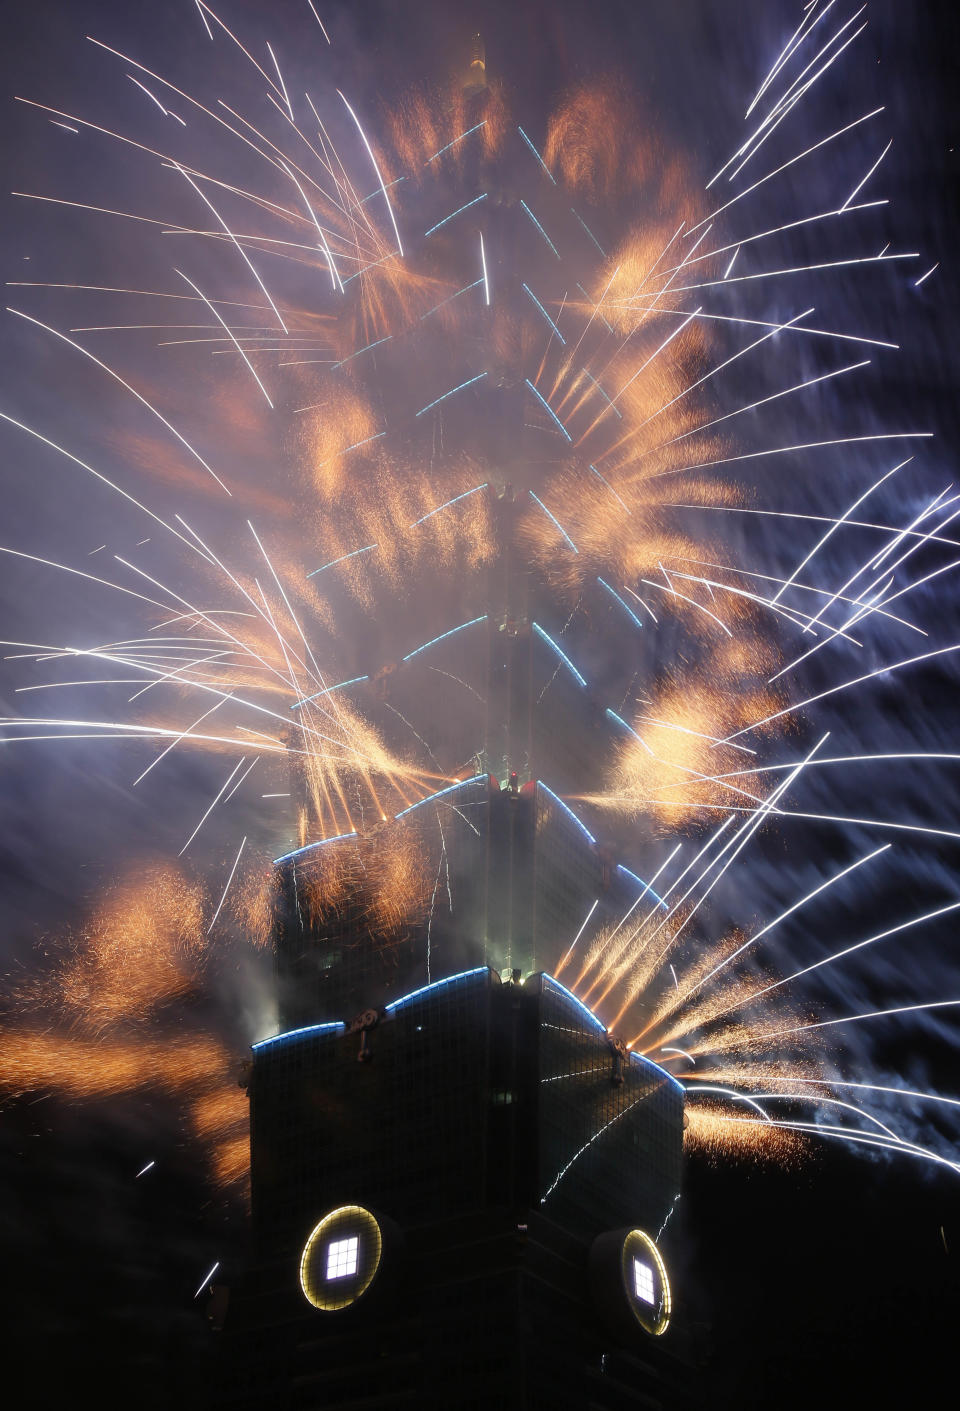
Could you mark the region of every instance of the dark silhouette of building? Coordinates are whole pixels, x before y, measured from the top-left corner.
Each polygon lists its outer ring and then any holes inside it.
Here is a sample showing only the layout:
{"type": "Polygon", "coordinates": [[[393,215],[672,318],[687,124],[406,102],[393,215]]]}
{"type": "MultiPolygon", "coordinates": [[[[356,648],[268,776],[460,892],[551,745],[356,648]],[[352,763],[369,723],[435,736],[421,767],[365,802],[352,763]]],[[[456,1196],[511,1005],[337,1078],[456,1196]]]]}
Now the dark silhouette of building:
{"type": "Polygon", "coordinates": [[[285,1031],[255,1045],[250,1073],[252,1244],[249,1268],[234,1290],[224,1348],[232,1406],[284,1408],[623,1408],[685,1405],[686,1356],[673,1320],[668,1268],[680,1182],[683,1089],[664,1069],[624,1048],[584,1004],[546,971],[560,964],[588,913],[620,917],[638,904],[659,905],[639,878],[612,864],[574,814],[541,784],[503,790],[484,776],[456,786],[388,824],[371,842],[370,852],[423,848],[433,829],[406,835],[414,821],[449,808],[440,860],[443,924],[437,906],[403,926],[388,963],[370,925],[370,860],[356,867],[359,839],[344,839],[279,860],[286,902],[276,944],[285,1031]],[[336,1009],[368,987],[364,1007],[336,1009]],[[322,885],[325,866],[334,876],[327,894],[322,885]]]}

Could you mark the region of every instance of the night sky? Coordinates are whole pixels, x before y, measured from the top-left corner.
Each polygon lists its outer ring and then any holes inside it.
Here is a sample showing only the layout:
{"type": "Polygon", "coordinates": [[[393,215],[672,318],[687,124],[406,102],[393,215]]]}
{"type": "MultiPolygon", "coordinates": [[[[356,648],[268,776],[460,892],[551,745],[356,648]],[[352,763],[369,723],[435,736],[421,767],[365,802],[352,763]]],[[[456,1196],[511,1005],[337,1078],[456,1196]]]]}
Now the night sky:
{"type": "MultiPolygon", "coordinates": [[[[216,1260],[228,1277],[243,1255],[244,1202],[237,1184],[219,1183],[176,1094],[140,1085],[121,1095],[81,1098],[61,1081],[18,1092],[18,1033],[44,1026],[68,1063],[78,1018],[49,1001],[62,955],[82,951],[99,900],[121,881],[168,865],[239,756],[175,752],[144,788],[131,783],[159,752],[152,742],[89,739],[7,745],[0,756],[0,909],[5,1031],[0,1081],[17,1092],[0,1107],[6,1325],[28,1371],[27,1406],[83,1390],[105,1405],[206,1405],[217,1345],[198,1286],[216,1260]]],[[[890,197],[855,248],[918,251],[917,261],[742,293],[755,317],[780,320],[813,306],[820,326],[865,331],[900,348],[874,351],[855,393],[829,382],[802,404],[786,399],[743,431],[744,447],[929,430],[936,436],[893,454],[862,443],[826,457],[813,475],[805,461],[747,462],[744,506],[837,516],[883,471],[915,451],[915,461],[870,502],[882,522],[909,525],[938,493],[955,495],[957,282],[953,265],[960,110],[951,92],[960,32],[953,5],[869,0],[867,30],[756,163],[757,175],[860,114],[886,105],[874,127],[758,199],[750,230],[832,207],[838,173],[852,188],[893,137],[893,146],[864,195],[890,197]]],[[[920,1395],[951,1370],[949,1353],[960,1305],[960,1186],[956,1169],[813,1137],[803,1159],[691,1159],[673,1270],[701,1358],[710,1402],[722,1406],[890,1404],[920,1395]]],[[[140,72],[85,41],[90,34],[213,105],[218,97],[266,122],[262,80],[221,34],[211,46],[192,0],[151,5],[43,0],[8,17],[6,190],[148,215],[157,225],[6,196],[0,248],[9,305],[62,331],[126,322],[175,323],[167,301],[34,286],[26,281],[179,290],[175,266],[222,299],[251,300],[250,274],[219,245],[161,231],[201,221],[193,193],[160,159],[94,134],[67,132],[15,96],[80,116],[248,186],[260,179],[247,151],[192,115],[182,134],[125,75],[140,72]]],[[[329,47],[304,2],[232,0],[217,10],[266,67],[269,39],[292,90],[319,93],[326,115],[341,87],[375,133],[414,85],[444,82],[481,28],[490,76],[503,80],[516,121],[541,138],[559,95],[601,77],[627,97],[657,172],[677,166],[698,194],[742,137],[744,108],[803,13],[783,0],[600,0],[600,4],[317,2],[329,47]]],[[[227,511],[218,488],[123,389],[45,330],[6,314],[1,410],[102,471],[168,519],[180,511],[232,561],[249,565],[248,515],[276,548],[283,573],[313,564],[318,540],[305,532],[303,463],[311,450],[294,412],[326,375],[308,366],[289,373],[270,417],[244,368],[203,348],[159,347],[156,331],[77,332],[76,339],[133,382],[237,490],[227,511]]],[[[900,821],[928,832],[794,822],[766,832],[712,897],[703,935],[766,921],[840,868],[892,840],[884,861],[784,935],[774,959],[780,974],[957,898],[957,763],[857,765],[842,777],[812,770],[791,802],[798,811],[900,821]]],[[[0,422],[4,490],[1,546],[145,587],[109,556],[132,559],[191,598],[201,577],[182,543],[162,555],[142,514],[10,421],[0,422]]],[[[957,752],[957,657],[946,655],[817,704],[776,756],[800,759],[827,730],[832,753],[957,752]]],[[[236,1065],[274,1023],[269,955],[246,944],[235,916],[187,983],[126,1032],[133,1043],[211,1035],[236,1065]]],[[[789,991],[796,1020],[960,998],[955,912],[789,991]]],[[[44,564],[6,556],[0,574],[5,640],[44,646],[128,640],[144,629],[138,608],[44,564]]],[[[346,677],[383,663],[471,615],[469,587],[424,579],[366,613],[332,595],[328,619],[309,624],[346,677]]],[[[851,1026],[829,1064],[831,1076],[958,1097],[956,1008],[851,1026]]],[[[255,862],[284,850],[296,831],[286,792],[285,766],[266,758],[238,798],[214,817],[187,862],[212,911],[242,836],[255,862]]],[[[891,637],[875,617],[864,627],[864,657],[816,655],[790,701],[888,663],[960,642],[957,588],[949,572],[907,600],[930,637],[891,637]]],[[[110,721],[135,686],[14,693],[54,678],[40,662],[8,659],[0,673],[3,715],[110,721]]],[[[723,516],[722,538],[731,557],[783,578],[822,532],[801,521],[723,516]]],[[[957,1160],[958,1108],[876,1094],[870,1111],[944,1161],[957,1160]]],[[[616,851],[648,875],[667,853],[661,821],[598,814],[616,851]]],[[[330,304],[315,275],[280,259],[264,266],[287,306],[323,312],[330,304]]],[[[609,243],[646,215],[638,191],[617,190],[592,205],[594,228],[609,243]]],[[[624,665],[592,620],[565,639],[611,691],[624,665]]],[[[421,190],[398,203],[402,228],[419,231],[457,200],[421,190]]],[[[712,403],[714,416],[788,383],[787,375],[752,381],[739,373],[712,403]]],[[[823,582],[838,587],[864,556],[840,534],[819,563],[823,582]]],[[[447,743],[444,701],[423,691],[414,723],[428,741],[447,743]]],[[[792,372],[809,379],[853,358],[810,340],[792,372]]],[[[370,373],[378,408],[395,416],[400,374],[370,373]]],[[[408,374],[433,389],[452,383],[438,350],[408,374]]],[[[522,194],[531,159],[520,149],[505,162],[505,186],[522,194]]],[[[950,562],[925,548],[896,587],[950,562]]],[[[474,746],[454,738],[442,764],[452,774],[474,746]]],[[[446,434],[468,441],[471,423],[451,412],[446,434]]],[[[850,3],[821,24],[825,37],[859,8],[850,3]]],[[[651,650],[666,656],[680,640],[664,630],[651,650]]],[[[255,364],[279,388],[274,356],[255,364]]],[[[804,234],[789,252],[819,258],[804,234]]],[[[356,142],[336,112],[336,141],[356,142]]],[[[704,839],[716,814],[683,836],[704,839]]]]}

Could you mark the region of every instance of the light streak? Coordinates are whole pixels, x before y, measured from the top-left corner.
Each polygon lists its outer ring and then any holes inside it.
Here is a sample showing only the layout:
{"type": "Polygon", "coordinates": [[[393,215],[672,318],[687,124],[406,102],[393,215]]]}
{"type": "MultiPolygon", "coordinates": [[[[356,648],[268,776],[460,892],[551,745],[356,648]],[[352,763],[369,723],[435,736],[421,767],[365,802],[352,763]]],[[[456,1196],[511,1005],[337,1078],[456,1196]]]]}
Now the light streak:
{"type": "Polygon", "coordinates": [[[177,429],[140,393],[122,377],[88,350],[65,334],[30,315],[8,306],[6,311],[40,328],[58,338],[93,362],[128,391],[166,427],[195,459],[213,478],[229,496],[230,491],[213,469],[177,429]]]}
{"type": "Polygon", "coordinates": [[[425,237],[432,235],[435,231],[443,227],[457,216],[486,198],[488,193],[484,192],[472,199],[425,231],[425,237]]]}
{"type": "Polygon", "coordinates": [[[315,8],[312,0],[307,0],[308,5],[322,32],[329,46],[332,43],[327,32],[315,8]]]}
{"type": "Polygon", "coordinates": [[[488,615],[484,614],[461,624],[431,639],[403,657],[402,661],[407,662],[441,641],[453,636],[464,630],[487,620],[488,615]]]}
{"type": "Polygon", "coordinates": [[[155,1160],[151,1160],[139,1171],[135,1175],[134,1179],[138,1179],[144,1174],[155,1166],[155,1160]]]}
{"type": "Polygon", "coordinates": [[[572,674],[582,687],[586,687],[587,683],[585,679],[553,639],[535,621],[530,624],[534,631],[551,649],[572,674]]]}
{"type": "Polygon", "coordinates": [[[939,266],[939,260],[924,274],[914,282],[914,287],[920,287],[930,275],[932,275],[939,266]]]}
{"type": "Polygon", "coordinates": [[[480,252],[483,275],[483,281],[485,293],[485,302],[488,307],[491,302],[488,274],[484,247],[483,234],[481,230],[479,234],[480,252]]]}
{"type": "Polygon", "coordinates": [[[277,73],[284,101],[286,105],[291,123],[295,122],[292,108],[279,65],[271,45],[267,41],[266,46],[277,73]]]}
{"type": "Polygon", "coordinates": [[[178,856],[182,856],[196,836],[235,776],[245,761],[244,756],[234,768],[201,818],[195,829],[179,852],[178,856]]]}
{"type": "Polygon", "coordinates": [[[803,273],[861,265],[869,265],[907,259],[918,259],[918,251],[874,256],[863,256],[786,268],[756,272],[752,274],[733,276],[727,281],[723,279],[704,281],[687,286],[676,286],[673,292],[678,293],[687,292],[714,287],[783,276],[792,274],[803,273]]]}
{"type": "Polygon", "coordinates": [[[640,581],[648,586],[663,592],[672,597],[682,599],[718,624],[729,638],[734,634],[720,618],[694,599],[677,590],[668,575],[669,588],[645,578],[640,581]]]}
{"type": "Polygon", "coordinates": [[[160,110],[164,116],[169,116],[168,110],[164,106],[149,89],[138,80],[131,75],[127,75],[128,79],[144,92],[150,99],[160,110]]]}
{"type": "Polygon", "coordinates": [[[905,433],[879,433],[861,436],[837,438],[821,441],[770,448],[760,451],[674,468],[668,471],[660,472],[654,478],[699,469],[707,468],[760,458],[764,456],[790,453],[803,450],[822,449],[839,445],[858,444],[880,441],[908,439],[931,439],[933,432],[907,432],[905,433]]]}
{"type": "Polygon", "coordinates": [[[623,608],[635,624],[642,629],[644,626],[643,620],[639,619],[622,597],[602,578],[598,577],[597,581],[623,608]]]}
{"type": "Polygon", "coordinates": [[[883,1017],[900,1014],[960,1006],[960,998],[901,1006],[844,1016],[836,1019],[802,1025],[766,1033],[765,1038],[771,1038],[803,1032],[812,1029],[818,1029],[875,1017],[883,1017]]]}
{"type": "Polygon", "coordinates": [[[911,461],[914,457],[909,457],[887,472],[876,481],[852,503],[840,518],[832,523],[830,527],[799,564],[773,597],[771,601],[775,603],[823,546],[858,507],[882,484],[911,461]]]}
{"type": "Polygon", "coordinates": [[[847,210],[855,197],[879,166],[890,149],[892,145],[892,139],[890,139],[877,160],[862,179],[860,183],[856,186],[840,210],[847,210]]]}
{"type": "Polygon", "coordinates": [[[428,166],[444,153],[449,150],[462,141],[468,136],[486,126],[486,118],[463,132],[442,147],[429,158],[424,165],[428,166]]]}
{"type": "MultiPolygon", "coordinates": [[[[197,183],[183,167],[174,162],[174,166],[190,185],[212,213],[224,232],[229,238],[239,253],[261,289],[274,313],[285,335],[290,332],[264,283],[237,238],[197,183]]],[[[192,283],[188,281],[195,290],[200,293],[192,283]]]]}
{"type": "Polygon", "coordinates": [[[337,91],[354,121],[360,134],[369,157],[376,173],[394,230],[399,254],[403,256],[404,252],[392,205],[387,194],[387,190],[381,173],[368,140],[353,109],[339,88],[337,91]]]}
{"type": "MultiPolygon", "coordinates": [[[[522,287],[536,306],[555,334],[562,346],[566,346],[566,340],[562,337],[556,324],[549,314],[544,306],[527,284],[523,282],[522,287]]],[[[528,380],[528,385],[531,385],[528,380]]]]}
{"type": "Polygon", "coordinates": [[[954,644],[883,666],[789,706],[758,721],[727,737],[723,742],[727,744],[738,737],[784,716],[792,713],[818,701],[878,676],[891,674],[901,668],[950,654],[960,650],[960,644],[954,644]]]}
{"type": "Polygon", "coordinates": [[[425,522],[443,510],[489,487],[489,482],[485,482],[465,492],[456,496],[433,509],[411,524],[409,528],[414,528],[425,522]]]}
{"type": "Polygon", "coordinates": [[[372,544],[352,551],[333,560],[306,575],[307,579],[313,577],[331,567],[363,554],[371,551],[377,548],[379,544],[372,544]]]}
{"type": "Polygon", "coordinates": [[[555,975],[557,979],[569,960],[577,944],[599,904],[599,898],[595,899],[588,912],[572,943],[562,958],[556,970],[555,975]]]}
{"type": "Polygon", "coordinates": [[[583,369],[583,375],[587,378],[613,410],[618,419],[622,419],[622,414],[619,409],[615,407],[612,400],[600,383],[587,369],[583,369]]]}
{"type": "Polygon", "coordinates": [[[463,390],[481,380],[487,376],[486,371],[472,377],[446,392],[426,405],[414,414],[418,417],[443,402],[456,393],[463,390]]]}
{"type": "Polygon", "coordinates": [[[528,492],[530,496],[544,512],[556,527],[569,547],[576,555],[580,552],[557,518],[534,492],[531,490],[528,492]]]}
{"type": "Polygon", "coordinates": [[[195,1300],[200,1295],[209,1284],[213,1276],[220,1267],[220,1261],[216,1261],[201,1282],[194,1296],[195,1300]]]}
{"type": "Polygon", "coordinates": [[[525,201],[521,198],[519,203],[541,235],[553,252],[558,260],[561,258],[557,249],[540,222],[525,201]]]}
{"type": "Polygon", "coordinates": [[[740,252],[741,246],[739,243],[735,249],[733,254],[724,272],[724,280],[728,279],[732,271],[737,258],[740,252]]]}
{"type": "Polygon", "coordinates": [[[230,872],[226,885],[208,928],[207,935],[211,933],[219,915],[227,895],[245,846],[247,839],[245,835],[230,872]]]}
{"type": "Polygon", "coordinates": [[[869,861],[887,851],[893,845],[885,844],[845,868],[820,884],[794,903],[735,950],[684,994],[684,1000],[688,999],[722,970],[728,966],[744,951],[753,945],[806,903],[869,861]]]}
{"type": "Polygon", "coordinates": [[[223,318],[198,287],[178,268],[176,271],[207,305],[225,330],[246,364],[269,406],[273,411],[274,405],[262,382],[249,359],[223,318]]]}
{"type": "Polygon", "coordinates": [[[638,903],[648,891],[666,910],[666,904],[663,900],[652,888],[652,882],[646,882],[623,864],[618,864],[617,870],[628,876],[641,887],[641,891],[634,905],[638,903]]]}
{"type": "Polygon", "coordinates": [[[529,379],[525,379],[526,386],[531,390],[556,424],[568,442],[572,442],[572,437],[544,397],[529,379]]]}
{"type": "Polygon", "coordinates": [[[518,126],[518,131],[521,137],[536,158],[540,165],[555,186],[557,184],[553,175],[547,166],[538,150],[522,128],[518,126]]]}

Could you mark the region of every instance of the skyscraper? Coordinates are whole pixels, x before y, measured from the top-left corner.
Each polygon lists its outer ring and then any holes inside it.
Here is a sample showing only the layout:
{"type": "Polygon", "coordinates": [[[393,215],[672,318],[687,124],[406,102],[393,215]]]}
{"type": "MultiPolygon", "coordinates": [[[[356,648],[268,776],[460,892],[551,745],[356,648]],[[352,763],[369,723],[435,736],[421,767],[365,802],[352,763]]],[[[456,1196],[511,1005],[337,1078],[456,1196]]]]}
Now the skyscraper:
{"type": "Polygon", "coordinates": [[[504,789],[482,776],[440,793],[386,825],[363,853],[359,839],[346,838],[278,860],[286,901],[276,949],[284,1031],[255,1045],[250,1080],[253,1243],[249,1271],[236,1291],[228,1340],[233,1406],[608,1408],[682,1404],[683,1357],[677,1355],[667,1257],[680,1181],[682,1089],[664,1069],[624,1048],[585,1005],[547,972],[561,964],[585,918],[659,904],[639,878],[610,862],[578,818],[541,783],[504,789]],[[417,857],[440,827],[440,809],[448,810],[431,905],[385,944],[370,922],[379,904],[368,858],[413,845],[417,857]],[[335,1009],[364,993],[361,1007],[335,1009]]]}

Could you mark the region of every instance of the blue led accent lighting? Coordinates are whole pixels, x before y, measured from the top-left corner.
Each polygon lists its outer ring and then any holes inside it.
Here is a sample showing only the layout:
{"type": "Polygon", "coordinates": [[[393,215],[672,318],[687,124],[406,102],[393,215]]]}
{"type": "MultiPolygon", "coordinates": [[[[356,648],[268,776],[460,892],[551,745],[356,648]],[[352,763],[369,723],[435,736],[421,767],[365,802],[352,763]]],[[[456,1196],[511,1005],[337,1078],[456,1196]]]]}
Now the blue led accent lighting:
{"type": "Polygon", "coordinates": [[[487,619],[486,614],[462,624],[439,635],[416,649],[402,658],[402,662],[407,662],[433,645],[487,619]]]}
{"type": "Polygon", "coordinates": [[[418,411],[414,416],[418,417],[447,399],[456,393],[477,382],[486,376],[486,372],[482,372],[453,388],[418,411]]]}
{"type": "Polygon", "coordinates": [[[529,493],[531,497],[546,514],[554,524],[575,554],[580,552],[570,537],[553,514],[532,490],[529,493]]]}
{"type": "Polygon", "coordinates": [[[463,132],[436,152],[428,159],[424,165],[429,165],[438,157],[469,135],[485,126],[488,120],[484,119],[463,132]]]}
{"type": "Polygon", "coordinates": [[[306,575],[307,579],[324,571],[328,568],[370,551],[377,548],[378,544],[375,543],[353,551],[325,564],[316,570],[312,571],[306,575]]]}
{"type": "Polygon", "coordinates": [[[432,510],[410,525],[410,528],[416,527],[430,518],[434,515],[481,490],[488,488],[488,481],[469,490],[459,495],[432,510]]]}
{"type": "Polygon", "coordinates": [[[591,844],[595,844],[596,840],[579,817],[574,813],[572,809],[547,786],[543,782],[538,780],[538,787],[544,790],[564,811],[583,833],[591,844]]]}
{"type": "Polygon", "coordinates": [[[362,682],[369,680],[368,674],[338,683],[335,685],[320,691],[291,705],[290,709],[295,710],[317,699],[322,696],[330,694],[340,689],[362,682]]]}
{"type": "Polygon", "coordinates": [[[643,1064],[648,1065],[654,1069],[663,1077],[667,1078],[682,1094],[686,1094],[686,1089],[682,1083],[671,1073],[664,1069],[646,1056],[631,1052],[630,1055],[630,1060],[639,1064],[643,1064]]]}
{"type": "Polygon", "coordinates": [[[444,986],[484,973],[489,974],[489,967],[482,966],[445,978],[422,987],[399,999],[388,1004],[385,1008],[387,1013],[393,1012],[400,1007],[425,994],[436,990],[444,986]]]}
{"type": "Polygon", "coordinates": [[[567,667],[581,685],[586,688],[587,683],[566,655],[553,640],[537,623],[533,621],[532,628],[550,647],[567,667]]]}
{"type": "Polygon", "coordinates": [[[556,414],[542,395],[529,379],[525,379],[527,387],[532,391],[556,424],[568,442],[572,442],[572,438],[556,414]]]}
{"type": "Polygon", "coordinates": [[[622,420],[622,414],[599,382],[587,369],[583,369],[583,373],[593,384],[597,389],[618,418],[622,420]]]}
{"type": "MultiPolygon", "coordinates": [[[[594,301],[582,284],[578,282],[576,286],[583,294],[589,303],[593,304],[594,301]]],[[[614,332],[612,326],[604,316],[602,313],[598,313],[600,318],[610,332],[614,332]]]]}
{"type": "Polygon", "coordinates": [[[606,258],[606,253],[595,236],[574,208],[570,207],[571,211],[577,220],[600,252],[603,257],[606,258]]]}
{"type": "Polygon", "coordinates": [[[631,513],[630,509],[609,483],[592,464],[587,467],[606,487],[614,496],[622,506],[628,515],[631,513]]]}
{"type": "Polygon", "coordinates": [[[484,283],[482,278],[457,291],[443,300],[438,304],[421,316],[421,321],[435,313],[461,295],[475,288],[484,283]]]}
{"type": "Polygon", "coordinates": [[[253,1044],[251,1047],[254,1052],[283,1041],[310,1034],[314,1035],[334,1031],[343,1031],[347,1026],[341,1021],[333,1021],[283,1032],[253,1044]]]}
{"type": "Polygon", "coordinates": [[[533,153],[541,166],[548,176],[553,184],[556,185],[556,181],[539,152],[522,128],[518,126],[518,132],[528,147],[533,153]]]}
{"type": "Polygon", "coordinates": [[[395,815],[395,819],[400,819],[418,808],[430,803],[443,796],[472,784],[475,784],[488,777],[484,774],[479,774],[468,779],[447,787],[429,796],[406,808],[395,815]]]}
{"type": "Polygon", "coordinates": [[[623,608],[638,627],[644,629],[644,623],[632,610],[622,597],[604,580],[598,576],[597,581],[623,608]]]}
{"type": "Polygon", "coordinates": [[[307,852],[325,845],[357,837],[358,833],[354,831],[326,839],[319,840],[313,843],[297,849],[273,860],[275,865],[290,860],[307,852]]]}
{"type": "Polygon", "coordinates": [[[342,455],[361,447],[383,437],[387,434],[385,430],[357,443],[354,443],[336,454],[342,455]]]}
{"type": "Polygon", "coordinates": [[[625,873],[642,887],[640,898],[648,891],[664,909],[668,910],[667,904],[652,888],[649,882],[645,882],[636,874],[622,864],[618,864],[618,870],[625,873]]]}
{"type": "MultiPolygon", "coordinates": [[[[566,341],[561,335],[557,326],[548,313],[546,309],[527,284],[523,281],[522,286],[550,326],[554,334],[556,335],[562,346],[566,346],[566,341]]],[[[527,385],[532,386],[532,384],[528,381],[527,385]]],[[[566,439],[570,440],[569,435],[566,439]]],[[[564,434],[567,434],[564,429],[564,434]]]]}
{"type": "Polygon", "coordinates": [[[544,981],[560,992],[580,1010],[602,1033],[606,1034],[607,1030],[604,1024],[588,1006],[552,976],[544,974],[544,981]]]}
{"type": "Polygon", "coordinates": [[[362,348],[357,350],[339,362],[333,364],[331,371],[341,367],[356,357],[373,348],[392,339],[393,335],[388,335],[362,348]]]}
{"type": "Polygon", "coordinates": [[[425,232],[425,237],[430,235],[453,219],[467,209],[486,198],[487,193],[484,192],[456,210],[439,222],[425,232]]]}
{"type": "Polygon", "coordinates": [[[559,261],[560,257],[559,252],[547,234],[542,225],[524,200],[521,197],[520,204],[555,255],[559,261]]]}
{"type": "Polygon", "coordinates": [[[384,190],[388,190],[394,185],[407,179],[405,176],[401,176],[385,184],[383,188],[379,187],[367,196],[361,199],[360,205],[365,204],[376,196],[382,195],[384,190]]]}

